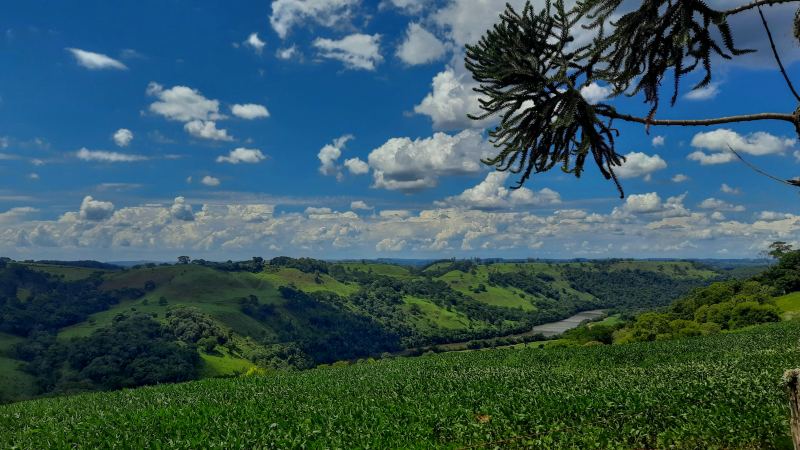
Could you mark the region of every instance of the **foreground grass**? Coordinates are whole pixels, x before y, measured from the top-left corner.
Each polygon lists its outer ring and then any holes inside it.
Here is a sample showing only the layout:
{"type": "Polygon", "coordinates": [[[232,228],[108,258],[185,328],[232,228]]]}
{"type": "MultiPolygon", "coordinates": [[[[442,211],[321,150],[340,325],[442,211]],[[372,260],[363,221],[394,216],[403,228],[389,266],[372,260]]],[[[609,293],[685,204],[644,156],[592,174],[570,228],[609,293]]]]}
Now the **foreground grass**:
{"type": "Polygon", "coordinates": [[[454,353],[326,368],[297,373],[279,373],[265,377],[218,379],[125,391],[30,401],[0,407],[0,448],[106,448],[323,448],[456,448],[473,445],[530,448],[779,448],[788,445],[788,410],[778,382],[785,368],[800,366],[800,322],[786,322],[735,333],[685,340],[589,348],[517,349],[454,353]]]}

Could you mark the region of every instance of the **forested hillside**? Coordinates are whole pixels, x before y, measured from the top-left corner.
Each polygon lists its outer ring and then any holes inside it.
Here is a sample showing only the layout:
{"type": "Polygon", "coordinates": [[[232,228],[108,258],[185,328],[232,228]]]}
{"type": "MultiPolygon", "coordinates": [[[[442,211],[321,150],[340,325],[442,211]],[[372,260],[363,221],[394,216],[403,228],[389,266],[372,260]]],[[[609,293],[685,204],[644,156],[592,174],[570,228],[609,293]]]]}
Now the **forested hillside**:
{"type": "Polygon", "coordinates": [[[338,262],[282,257],[267,261],[257,257],[250,261],[220,263],[182,258],[180,264],[149,264],[126,269],[84,261],[73,263],[3,261],[0,270],[0,382],[0,400],[9,401],[49,393],[55,394],[127,387],[243,373],[255,367],[270,369],[304,369],[323,364],[389,354],[455,342],[515,335],[518,342],[542,339],[529,331],[536,325],[561,320],[581,311],[601,309],[626,314],[663,307],[695,288],[725,276],[704,265],[682,261],[636,261],[488,263],[449,260],[418,267],[372,262],[338,262]]]}

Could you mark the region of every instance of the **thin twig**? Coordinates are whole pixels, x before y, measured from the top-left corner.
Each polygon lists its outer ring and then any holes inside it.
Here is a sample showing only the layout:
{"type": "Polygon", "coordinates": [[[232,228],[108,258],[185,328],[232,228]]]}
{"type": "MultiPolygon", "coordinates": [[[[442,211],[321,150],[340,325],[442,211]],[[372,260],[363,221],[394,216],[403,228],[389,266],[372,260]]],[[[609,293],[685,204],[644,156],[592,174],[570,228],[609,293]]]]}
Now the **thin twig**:
{"type": "Polygon", "coordinates": [[[775,59],[784,78],[789,88],[797,100],[800,102],[800,96],[794,87],[785,69],[778,52],[769,27],[765,17],[762,10],[760,6],[758,6],[757,9],[761,18],[762,22],[767,34],[775,59]]]}
{"type": "Polygon", "coordinates": [[[757,0],[745,5],[740,6],[723,12],[727,15],[732,15],[736,14],[755,8],[762,6],[771,6],[774,4],[779,4],[796,2],[800,0],[757,0]]]}
{"type": "Polygon", "coordinates": [[[781,183],[796,187],[799,186],[789,180],[785,180],[768,173],[765,171],[747,161],[737,152],[729,145],[727,145],[728,148],[737,158],[751,169],[760,174],[781,183]]]}
{"type": "Polygon", "coordinates": [[[597,111],[597,114],[610,118],[656,126],[708,126],[731,123],[765,120],[780,120],[795,123],[797,119],[793,114],[775,113],[764,113],[741,115],[708,119],[690,120],[664,120],[650,119],[614,112],[597,111]]]}

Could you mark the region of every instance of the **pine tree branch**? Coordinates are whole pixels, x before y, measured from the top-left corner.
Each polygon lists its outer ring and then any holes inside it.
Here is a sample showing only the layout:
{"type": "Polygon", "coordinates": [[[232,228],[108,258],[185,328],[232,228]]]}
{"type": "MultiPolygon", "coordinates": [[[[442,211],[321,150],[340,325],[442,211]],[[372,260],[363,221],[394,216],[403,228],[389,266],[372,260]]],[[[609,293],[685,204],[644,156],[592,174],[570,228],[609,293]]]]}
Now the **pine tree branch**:
{"type": "Polygon", "coordinates": [[[771,6],[775,4],[791,3],[800,1],[800,0],[757,0],[748,4],[737,7],[729,10],[723,11],[726,15],[733,15],[756,8],[758,8],[761,6],[771,6]]]}
{"type": "Polygon", "coordinates": [[[765,17],[760,6],[757,8],[768,37],[774,57],[785,80],[787,85],[796,99],[800,102],[800,96],[796,90],[787,73],[785,69],[776,47],[772,34],[765,17]]]}
{"type": "Polygon", "coordinates": [[[598,110],[597,114],[614,119],[654,126],[709,126],[723,124],[767,120],[778,120],[790,122],[794,124],[798,124],[798,119],[794,114],[774,113],[763,113],[740,115],[708,119],[688,120],[670,120],[648,119],[644,117],[639,117],[627,114],[618,113],[614,111],[602,111],[598,110]]]}

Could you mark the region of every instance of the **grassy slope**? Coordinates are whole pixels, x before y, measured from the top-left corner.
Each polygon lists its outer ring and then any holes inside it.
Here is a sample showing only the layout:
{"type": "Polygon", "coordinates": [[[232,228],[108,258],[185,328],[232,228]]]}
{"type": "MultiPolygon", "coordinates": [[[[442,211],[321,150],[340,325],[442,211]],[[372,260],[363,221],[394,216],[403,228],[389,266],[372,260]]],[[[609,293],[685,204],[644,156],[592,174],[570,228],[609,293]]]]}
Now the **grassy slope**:
{"type": "Polygon", "coordinates": [[[776,304],[784,313],[784,318],[791,318],[800,317],[800,292],[795,292],[790,294],[776,298],[775,300],[776,304]]]}
{"type": "Polygon", "coordinates": [[[9,358],[9,352],[11,347],[22,341],[22,338],[4,333],[0,333],[0,402],[18,400],[30,397],[35,393],[35,389],[33,377],[19,370],[21,361],[9,358]]]}
{"type": "Polygon", "coordinates": [[[774,448],[788,445],[788,411],[778,382],[784,369],[795,366],[800,358],[800,322],[759,326],[743,332],[692,339],[589,348],[517,349],[453,353],[272,375],[267,377],[207,380],[192,383],[24,402],[0,407],[0,447],[39,448],[57,446],[107,447],[112,446],[179,448],[212,447],[293,447],[456,448],[502,441],[505,448],[774,448]]]}

